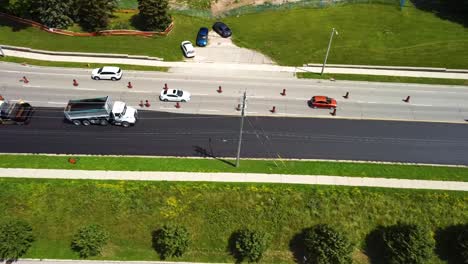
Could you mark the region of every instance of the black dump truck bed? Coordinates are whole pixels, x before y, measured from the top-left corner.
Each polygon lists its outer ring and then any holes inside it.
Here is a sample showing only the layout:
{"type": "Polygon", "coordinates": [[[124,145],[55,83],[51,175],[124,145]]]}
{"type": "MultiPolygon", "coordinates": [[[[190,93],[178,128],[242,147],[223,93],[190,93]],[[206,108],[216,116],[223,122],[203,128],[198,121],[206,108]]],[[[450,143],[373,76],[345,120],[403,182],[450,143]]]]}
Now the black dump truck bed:
{"type": "Polygon", "coordinates": [[[80,111],[84,111],[100,109],[104,109],[106,104],[108,100],[108,97],[103,97],[99,98],[85,99],[75,100],[71,100],[69,101],[65,111],[69,112],[80,111]]]}

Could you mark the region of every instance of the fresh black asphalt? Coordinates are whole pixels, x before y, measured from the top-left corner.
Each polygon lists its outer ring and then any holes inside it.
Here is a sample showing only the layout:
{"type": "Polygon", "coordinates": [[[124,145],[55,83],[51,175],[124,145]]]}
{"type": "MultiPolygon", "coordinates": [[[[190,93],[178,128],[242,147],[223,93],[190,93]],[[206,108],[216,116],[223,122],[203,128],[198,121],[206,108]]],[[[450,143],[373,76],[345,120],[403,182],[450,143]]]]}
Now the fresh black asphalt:
{"type": "MultiPolygon", "coordinates": [[[[337,159],[402,162],[409,162],[468,165],[468,125],[460,124],[351,120],[302,118],[264,117],[246,117],[242,146],[242,157],[261,158],[279,158],[337,159]]],[[[237,148],[240,122],[240,117],[224,116],[183,115],[160,112],[140,111],[140,120],[134,127],[126,128],[115,126],[74,126],[63,119],[63,108],[37,108],[30,124],[22,126],[12,125],[0,125],[1,135],[0,153],[49,153],[72,154],[187,156],[235,157],[237,148]]]]}

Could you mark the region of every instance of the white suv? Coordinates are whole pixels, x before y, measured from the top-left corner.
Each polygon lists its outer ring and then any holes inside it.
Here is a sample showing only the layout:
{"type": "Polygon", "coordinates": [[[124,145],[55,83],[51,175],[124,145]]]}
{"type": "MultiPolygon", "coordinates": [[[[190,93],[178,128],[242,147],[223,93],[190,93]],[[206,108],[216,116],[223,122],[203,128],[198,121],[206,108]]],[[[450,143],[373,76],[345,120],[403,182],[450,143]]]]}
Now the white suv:
{"type": "Polygon", "coordinates": [[[95,80],[110,80],[114,81],[119,80],[121,79],[123,74],[121,69],[118,67],[105,66],[105,67],[94,69],[92,72],[92,76],[91,78],[95,80]]]}

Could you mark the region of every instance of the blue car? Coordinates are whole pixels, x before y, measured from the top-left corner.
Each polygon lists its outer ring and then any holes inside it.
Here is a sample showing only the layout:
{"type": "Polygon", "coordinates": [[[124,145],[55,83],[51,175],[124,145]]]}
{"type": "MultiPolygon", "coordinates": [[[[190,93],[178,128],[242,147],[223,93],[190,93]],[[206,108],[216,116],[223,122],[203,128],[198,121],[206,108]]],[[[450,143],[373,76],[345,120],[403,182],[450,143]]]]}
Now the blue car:
{"type": "Polygon", "coordinates": [[[207,45],[208,39],[208,32],[209,32],[208,28],[204,27],[203,27],[201,28],[200,28],[198,33],[197,35],[196,44],[201,47],[203,47],[207,45]]]}

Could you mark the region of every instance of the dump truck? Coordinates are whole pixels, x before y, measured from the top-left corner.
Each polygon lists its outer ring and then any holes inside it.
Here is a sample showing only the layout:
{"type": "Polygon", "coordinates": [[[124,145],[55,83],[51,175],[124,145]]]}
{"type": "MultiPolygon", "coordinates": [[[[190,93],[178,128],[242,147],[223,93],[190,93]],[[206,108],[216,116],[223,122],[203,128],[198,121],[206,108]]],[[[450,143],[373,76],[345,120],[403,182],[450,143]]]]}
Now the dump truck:
{"type": "Polygon", "coordinates": [[[117,101],[113,102],[109,96],[104,97],[86,99],[70,100],[65,108],[64,112],[65,118],[77,126],[81,125],[88,126],[92,124],[96,124],[104,126],[110,124],[126,127],[136,124],[138,117],[138,113],[136,109],[126,105],[126,102],[117,101]]]}
{"type": "Polygon", "coordinates": [[[33,107],[28,103],[21,100],[15,103],[10,102],[0,95],[0,124],[14,124],[21,125],[28,124],[34,111],[33,107]]]}

